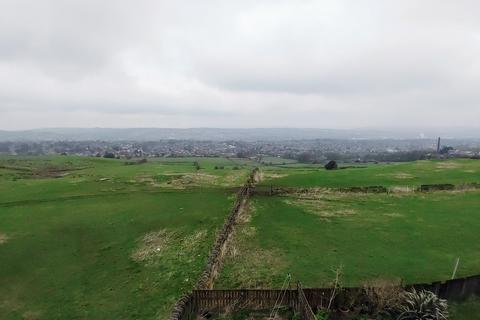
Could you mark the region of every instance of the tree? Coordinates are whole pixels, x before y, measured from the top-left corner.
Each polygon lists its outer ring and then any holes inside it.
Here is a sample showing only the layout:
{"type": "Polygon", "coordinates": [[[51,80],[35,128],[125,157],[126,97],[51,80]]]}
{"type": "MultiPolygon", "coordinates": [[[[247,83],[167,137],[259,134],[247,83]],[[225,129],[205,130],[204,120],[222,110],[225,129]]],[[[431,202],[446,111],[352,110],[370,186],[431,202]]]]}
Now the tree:
{"type": "Polygon", "coordinates": [[[330,161],[324,166],[326,170],[334,170],[338,168],[338,166],[336,162],[337,161],[332,160],[330,161]]]}
{"type": "Polygon", "coordinates": [[[196,161],[195,160],[193,164],[194,166],[197,171],[201,169],[201,168],[198,162],[196,161]]]}

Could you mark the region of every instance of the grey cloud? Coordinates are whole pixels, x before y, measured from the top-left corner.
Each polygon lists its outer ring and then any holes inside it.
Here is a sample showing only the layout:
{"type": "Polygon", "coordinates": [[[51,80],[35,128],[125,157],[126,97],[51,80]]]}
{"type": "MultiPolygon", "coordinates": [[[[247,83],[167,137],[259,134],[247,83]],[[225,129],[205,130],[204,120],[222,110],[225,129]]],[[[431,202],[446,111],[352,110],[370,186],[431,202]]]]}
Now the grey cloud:
{"type": "Polygon", "coordinates": [[[408,125],[450,124],[478,126],[480,95],[477,88],[480,81],[480,3],[467,0],[449,2],[408,0],[404,1],[245,1],[61,0],[3,0],[0,5],[0,128],[8,129],[53,126],[128,126],[128,116],[138,125],[176,126],[297,126],[334,127],[408,125]],[[86,115],[67,121],[63,119],[77,113],[86,115]]]}

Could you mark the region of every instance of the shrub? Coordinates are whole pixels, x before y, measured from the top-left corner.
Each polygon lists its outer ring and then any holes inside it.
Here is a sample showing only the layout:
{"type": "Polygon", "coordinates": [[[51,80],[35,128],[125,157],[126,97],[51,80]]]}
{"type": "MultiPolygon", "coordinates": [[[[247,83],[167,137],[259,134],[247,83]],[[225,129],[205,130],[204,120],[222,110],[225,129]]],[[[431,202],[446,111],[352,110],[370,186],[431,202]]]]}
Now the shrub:
{"type": "Polygon", "coordinates": [[[443,320],[448,319],[448,305],[446,300],[440,298],[432,292],[424,290],[418,291],[414,289],[409,292],[404,292],[401,296],[401,302],[395,311],[397,320],[443,320]]]}
{"type": "Polygon", "coordinates": [[[364,284],[363,289],[368,300],[370,305],[369,313],[373,314],[374,316],[384,314],[388,314],[391,310],[395,310],[399,306],[401,301],[401,297],[404,291],[401,285],[401,280],[397,279],[383,279],[379,278],[368,281],[364,284]]]}
{"type": "Polygon", "coordinates": [[[197,171],[201,169],[200,165],[199,165],[198,161],[194,161],[193,165],[197,171]]]}
{"type": "Polygon", "coordinates": [[[338,168],[338,166],[336,162],[337,161],[332,160],[330,161],[325,165],[325,169],[328,170],[334,170],[338,168]]]}

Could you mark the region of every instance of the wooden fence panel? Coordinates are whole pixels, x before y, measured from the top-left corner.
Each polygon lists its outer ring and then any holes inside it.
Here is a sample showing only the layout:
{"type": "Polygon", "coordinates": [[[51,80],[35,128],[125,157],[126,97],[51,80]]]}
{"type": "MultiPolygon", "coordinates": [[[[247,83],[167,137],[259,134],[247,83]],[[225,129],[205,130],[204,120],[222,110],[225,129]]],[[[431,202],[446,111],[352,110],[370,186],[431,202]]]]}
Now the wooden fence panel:
{"type": "MultiPolygon", "coordinates": [[[[221,311],[234,306],[250,310],[264,310],[273,308],[278,299],[280,299],[283,291],[279,289],[236,289],[232,290],[194,290],[191,296],[191,301],[184,305],[193,313],[204,310],[209,310],[214,312],[221,311]]],[[[417,284],[408,287],[420,290],[425,289],[436,293],[439,297],[451,300],[462,300],[474,295],[480,295],[480,276],[472,276],[472,277],[450,280],[443,282],[436,282],[429,284],[417,284]]],[[[332,288],[304,288],[303,292],[308,303],[314,309],[327,307],[332,293],[332,288]]],[[[334,301],[334,308],[341,308],[355,300],[364,297],[363,288],[342,288],[338,293],[334,301]]],[[[281,306],[298,310],[302,308],[297,289],[286,289],[281,306]]],[[[190,318],[184,317],[179,319],[185,320],[190,318]]]]}

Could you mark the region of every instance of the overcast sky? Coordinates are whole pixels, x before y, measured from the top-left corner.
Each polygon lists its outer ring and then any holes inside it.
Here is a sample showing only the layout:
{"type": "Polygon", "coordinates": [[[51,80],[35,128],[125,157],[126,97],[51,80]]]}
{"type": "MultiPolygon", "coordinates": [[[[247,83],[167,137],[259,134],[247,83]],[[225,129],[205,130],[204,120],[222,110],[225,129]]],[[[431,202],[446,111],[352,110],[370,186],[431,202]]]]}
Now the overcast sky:
{"type": "Polygon", "coordinates": [[[444,0],[309,1],[305,0],[240,1],[82,0],[0,0],[0,129],[23,129],[45,127],[313,127],[326,128],[454,126],[480,127],[480,1],[444,0]]]}

